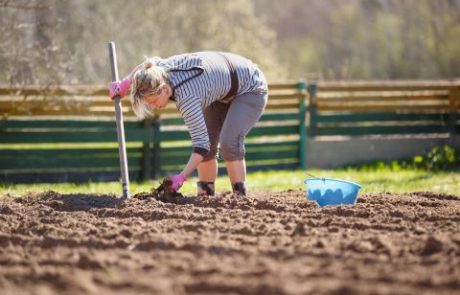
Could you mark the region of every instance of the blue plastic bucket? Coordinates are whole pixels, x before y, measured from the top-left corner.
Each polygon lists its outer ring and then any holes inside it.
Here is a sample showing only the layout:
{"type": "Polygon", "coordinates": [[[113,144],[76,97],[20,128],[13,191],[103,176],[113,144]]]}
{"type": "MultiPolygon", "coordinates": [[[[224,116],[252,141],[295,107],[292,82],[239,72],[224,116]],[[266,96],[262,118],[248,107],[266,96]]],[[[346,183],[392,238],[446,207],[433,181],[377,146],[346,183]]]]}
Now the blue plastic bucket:
{"type": "Polygon", "coordinates": [[[331,205],[352,205],[356,204],[358,193],[361,188],[361,186],[353,182],[338,179],[326,178],[308,178],[303,182],[306,184],[307,196],[308,200],[316,201],[320,207],[331,205]]]}

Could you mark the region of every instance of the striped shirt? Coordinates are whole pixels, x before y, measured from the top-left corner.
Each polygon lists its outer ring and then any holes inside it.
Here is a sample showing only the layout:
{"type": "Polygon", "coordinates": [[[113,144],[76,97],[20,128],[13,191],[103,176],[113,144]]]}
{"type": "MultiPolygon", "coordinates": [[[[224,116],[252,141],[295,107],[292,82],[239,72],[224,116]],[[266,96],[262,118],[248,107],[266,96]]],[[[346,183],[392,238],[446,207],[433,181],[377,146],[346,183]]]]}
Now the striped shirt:
{"type": "Polygon", "coordinates": [[[229,91],[231,87],[230,71],[224,57],[220,54],[224,54],[235,67],[238,78],[238,86],[237,95],[248,93],[267,93],[267,83],[265,77],[255,63],[241,56],[230,53],[204,52],[198,52],[178,55],[165,59],[157,57],[152,58],[155,64],[164,68],[168,74],[168,81],[174,92],[174,98],[176,105],[182,116],[190,134],[194,151],[204,155],[210,150],[210,143],[203,113],[203,109],[215,102],[223,99],[229,91]]]}

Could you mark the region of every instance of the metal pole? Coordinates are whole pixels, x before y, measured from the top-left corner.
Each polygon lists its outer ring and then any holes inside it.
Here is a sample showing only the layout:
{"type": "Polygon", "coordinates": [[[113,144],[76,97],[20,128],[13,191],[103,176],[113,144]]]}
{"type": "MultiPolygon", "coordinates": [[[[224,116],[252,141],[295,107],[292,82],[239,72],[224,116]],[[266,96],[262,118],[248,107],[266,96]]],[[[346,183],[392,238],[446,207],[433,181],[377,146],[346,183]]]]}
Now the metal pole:
{"type": "MultiPolygon", "coordinates": [[[[114,100],[116,119],[117,133],[119,148],[120,167],[122,179],[123,198],[129,198],[129,181],[128,166],[126,149],[124,128],[123,119],[123,115],[121,107],[121,96],[115,96],[114,100]]],[[[117,63],[115,44],[114,42],[109,42],[109,52],[111,68],[112,81],[118,81],[119,79],[117,63]]]]}

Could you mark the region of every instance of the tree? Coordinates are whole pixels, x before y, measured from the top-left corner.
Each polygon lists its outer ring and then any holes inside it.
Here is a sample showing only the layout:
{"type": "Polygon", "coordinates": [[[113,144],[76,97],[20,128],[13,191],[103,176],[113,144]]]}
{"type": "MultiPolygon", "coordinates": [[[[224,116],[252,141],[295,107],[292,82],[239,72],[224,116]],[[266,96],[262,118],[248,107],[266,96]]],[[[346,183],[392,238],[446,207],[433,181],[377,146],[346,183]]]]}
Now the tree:
{"type": "MultiPolygon", "coordinates": [[[[9,48],[24,47],[23,62],[30,65],[29,72],[37,70],[37,58],[30,59],[32,49],[22,46],[33,40],[35,48],[39,47],[45,50],[36,53],[53,65],[53,70],[65,70],[71,64],[72,75],[63,83],[81,83],[96,84],[107,83],[110,78],[109,72],[107,42],[116,41],[120,73],[122,75],[130,71],[133,66],[141,62],[145,57],[154,55],[167,56],[185,52],[204,50],[219,50],[236,52],[254,59],[265,70],[270,74],[272,69],[273,76],[282,77],[276,58],[276,47],[275,36],[271,30],[254,16],[254,10],[251,2],[243,0],[228,1],[220,0],[192,0],[188,1],[174,0],[140,0],[134,1],[114,0],[110,1],[94,0],[79,0],[53,1],[49,0],[50,5],[42,9],[33,9],[21,14],[27,14],[29,30],[24,32],[1,36],[10,42],[9,48]],[[62,69],[57,66],[67,65],[62,69]]],[[[5,61],[12,65],[17,63],[5,50],[5,61]]],[[[18,13],[2,11],[7,17],[12,18],[18,13]]],[[[39,69],[37,76],[44,77],[50,74],[39,69]]],[[[37,82],[29,79],[25,83],[37,82]]]]}
{"type": "Polygon", "coordinates": [[[61,57],[60,48],[56,43],[53,37],[56,30],[59,24],[56,21],[47,19],[45,15],[55,4],[54,0],[43,1],[25,0],[11,1],[3,0],[0,3],[0,37],[2,41],[0,44],[0,66],[2,70],[0,75],[2,82],[12,85],[39,84],[37,85],[48,86],[52,84],[60,84],[69,73],[69,60],[61,57]]]}
{"type": "Polygon", "coordinates": [[[302,75],[322,79],[406,79],[429,78],[451,78],[460,76],[459,58],[460,48],[457,43],[460,38],[460,0],[403,0],[312,0],[308,1],[294,0],[282,2],[275,0],[253,0],[259,17],[267,19],[268,23],[277,33],[280,57],[290,69],[291,79],[302,75]]]}

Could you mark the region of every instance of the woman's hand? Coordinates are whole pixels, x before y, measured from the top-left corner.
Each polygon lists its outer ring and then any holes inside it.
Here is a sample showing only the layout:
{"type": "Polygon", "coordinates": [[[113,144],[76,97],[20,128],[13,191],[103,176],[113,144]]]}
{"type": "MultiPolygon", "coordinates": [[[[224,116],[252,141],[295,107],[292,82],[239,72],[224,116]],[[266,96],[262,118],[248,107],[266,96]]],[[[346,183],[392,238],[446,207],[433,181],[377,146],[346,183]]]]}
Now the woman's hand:
{"type": "Polygon", "coordinates": [[[171,191],[175,192],[181,188],[187,177],[189,175],[195,170],[199,163],[203,160],[203,156],[197,153],[192,153],[188,162],[183,171],[180,173],[171,177],[168,177],[164,179],[162,184],[165,190],[167,191],[171,191]]]}
{"type": "Polygon", "coordinates": [[[169,177],[168,177],[163,180],[163,184],[165,191],[176,192],[181,188],[186,179],[185,175],[183,173],[179,173],[179,174],[169,177]]]}
{"type": "Polygon", "coordinates": [[[131,80],[127,77],[120,81],[114,81],[110,83],[109,88],[109,95],[113,100],[116,96],[120,96],[120,98],[121,98],[125,96],[129,90],[131,86],[131,80]]]}

